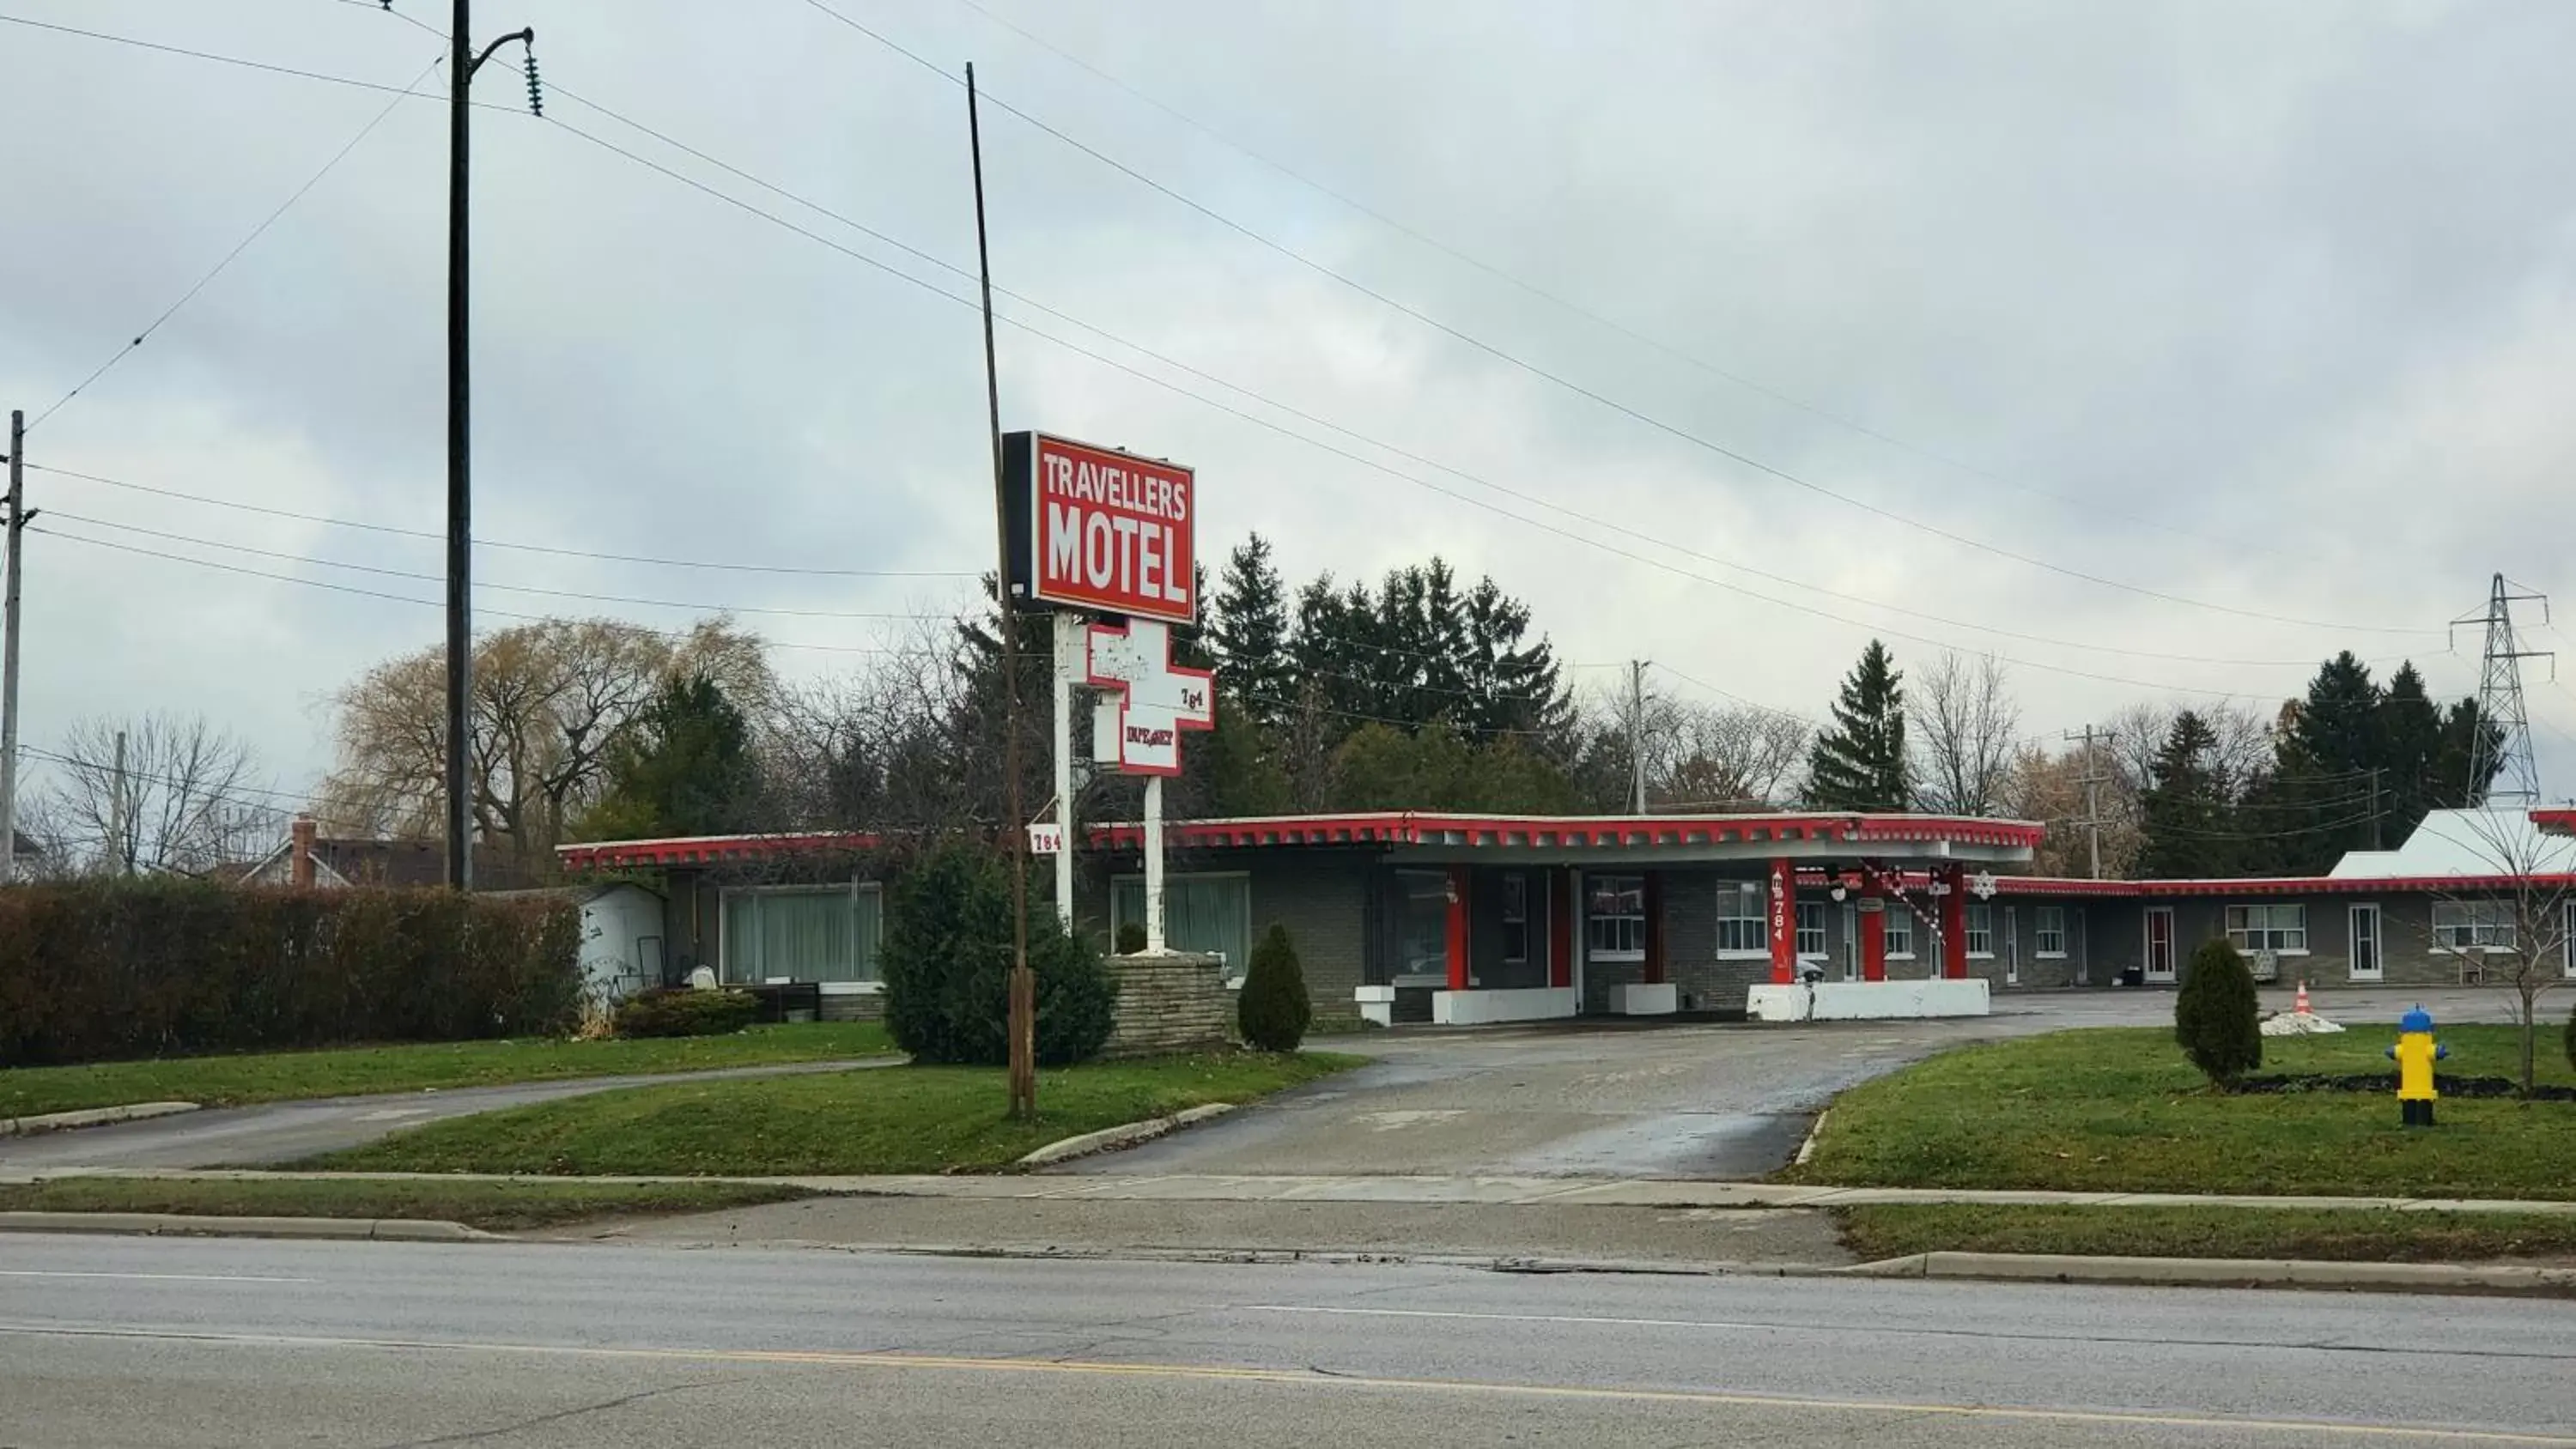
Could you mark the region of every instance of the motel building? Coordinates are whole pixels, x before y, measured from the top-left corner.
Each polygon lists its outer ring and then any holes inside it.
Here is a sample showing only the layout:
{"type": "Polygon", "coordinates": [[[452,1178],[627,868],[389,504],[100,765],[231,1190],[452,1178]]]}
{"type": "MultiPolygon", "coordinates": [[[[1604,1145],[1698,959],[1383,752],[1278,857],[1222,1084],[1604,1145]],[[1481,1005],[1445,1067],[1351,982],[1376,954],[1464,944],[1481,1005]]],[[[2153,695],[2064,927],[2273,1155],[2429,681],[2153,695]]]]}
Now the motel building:
{"type": "MultiPolygon", "coordinates": [[[[2396,850],[2351,853],[2324,877],[2102,882],[2027,874],[2043,827],[2024,821],[1903,814],[1789,813],[1628,817],[1517,817],[1400,812],[1189,821],[1167,824],[1166,934],[1172,949],[1217,954],[1238,981],[1253,942],[1275,922],[1290,930],[1318,1014],[1400,1023],[1461,1025],[1596,1016],[1750,1015],[1760,1020],[1979,1015],[1995,991],[2174,986],[2200,943],[2223,934],[2281,982],[2413,986],[2482,981],[2492,958],[2531,943],[2576,979],[2576,811],[2437,811],[2396,850]]],[[[560,849],[571,874],[638,881],[662,899],[658,938],[631,943],[648,980],[815,984],[827,1019],[876,1015],[885,886],[895,857],[876,836],[803,833],[590,843],[560,849]]],[[[1105,945],[1144,909],[1139,825],[1089,826],[1076,865],[1076,923],[1105,945]]]]}

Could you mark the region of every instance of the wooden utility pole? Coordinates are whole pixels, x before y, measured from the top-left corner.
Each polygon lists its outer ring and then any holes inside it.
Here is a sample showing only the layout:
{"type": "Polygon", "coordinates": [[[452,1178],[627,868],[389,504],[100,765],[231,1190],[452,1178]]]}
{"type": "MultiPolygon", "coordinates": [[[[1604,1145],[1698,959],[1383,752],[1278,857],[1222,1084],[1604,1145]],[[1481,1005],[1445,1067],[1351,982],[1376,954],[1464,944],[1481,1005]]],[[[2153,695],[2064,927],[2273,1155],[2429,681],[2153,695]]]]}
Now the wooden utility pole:
{"type": "MultiPolygon", "coordinates": [[[[1010,1114],[1025,1121],[1036,1117],[1034,1046],[1034,979],[1027,958],[1027,842],[1021,778],[1021,722],[1016,606],[1012,590],[1007,496],[1000,416],[986,214],[980,151],[980,119],[972,63],[965,70],[978,253],[997,552],[995,595],[1005,699],[1006,848],[1011,856],[1013,953],[1007,993],[1008,1083],[1010,1114]]],[[[1069,832],[1061,848],[1068,852],[1074,847],[1069,832]]]]}
{"type": "Polygon", "coordinates": [[[10,417],[5,558],[5,624],[0,624],[0,701],[0,884],[16,880],[15,854],[20,722],[18,702],[20,670],[22,536],[27,518],[23,490],[25,419],[22,411],[13,410],[10,417]]]}
{"type": "Polygon", "coordinates": [[[1631,796],[1632,814],[1643,817],[1647,812],[1647,779],[1644,734],[1643,674],[1650,661],[1632,660],[1630,664],[1631,678],[1629,709],[1629,727],[1632,761],[1632,785],[1631,796]]]}
{"type": "Polygon", "coordinates": [[[2083,745],[2084,774],[2079,778],[2086,795],[2086,818],[2080,822],[2088,831],[2090,877],[2099,880],[2102,876],[2100,834],[2102,821],[2098,797],[2098,787],[2105,781],[2097,771],[2094,744],[2097,728],[2088,723],[2079,735],[2073,731],[2065,732],[2063,737],[2070,741],[2081,739],[2083,745]]]}

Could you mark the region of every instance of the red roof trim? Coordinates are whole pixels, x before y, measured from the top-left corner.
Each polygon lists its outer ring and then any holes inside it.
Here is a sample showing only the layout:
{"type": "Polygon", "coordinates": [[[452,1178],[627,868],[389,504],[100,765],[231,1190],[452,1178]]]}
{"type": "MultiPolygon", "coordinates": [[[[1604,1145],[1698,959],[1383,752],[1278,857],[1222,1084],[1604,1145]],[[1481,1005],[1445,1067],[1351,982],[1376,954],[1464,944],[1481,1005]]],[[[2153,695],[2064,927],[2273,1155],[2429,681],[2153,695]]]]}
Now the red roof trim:
{"type": "Polygon", "coordinates": [[[2536,826],[2545,833],[2561,835],[2576,835],[2576,808],[2550,808],[2533,810],[2530,817],[2536,826]]]}
{"type": "Polygon", "coordinates": [[[2177,880],[2096,880],[2081,878],[1997,876],[1998,894],[2109,898],[2220,897],[2277,896],[2313,894],[2356,895],[2387,893],[2493,892],[2516,889],[2524,885],[2554,889],[2576,886],[2576,873],[2551,873],[2524,877],[2506,874],[2472,876],[2241,878],[2177,880]]]}

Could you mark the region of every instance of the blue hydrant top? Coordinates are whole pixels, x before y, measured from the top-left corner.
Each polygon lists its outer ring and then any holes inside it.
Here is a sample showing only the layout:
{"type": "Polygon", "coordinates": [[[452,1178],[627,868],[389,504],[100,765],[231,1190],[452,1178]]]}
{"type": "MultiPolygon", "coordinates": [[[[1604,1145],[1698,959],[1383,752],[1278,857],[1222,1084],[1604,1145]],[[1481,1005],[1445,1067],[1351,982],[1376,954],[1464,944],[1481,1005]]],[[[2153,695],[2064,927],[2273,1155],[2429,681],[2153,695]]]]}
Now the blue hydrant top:
{"type": "Polygon", "coordinates": [[[2401,1019],[2400,1027],[2401,1033],[2431,1033],[2434,1029],[2433,1017],[2419,1005],[2406,1012],[2401,1019]]]}

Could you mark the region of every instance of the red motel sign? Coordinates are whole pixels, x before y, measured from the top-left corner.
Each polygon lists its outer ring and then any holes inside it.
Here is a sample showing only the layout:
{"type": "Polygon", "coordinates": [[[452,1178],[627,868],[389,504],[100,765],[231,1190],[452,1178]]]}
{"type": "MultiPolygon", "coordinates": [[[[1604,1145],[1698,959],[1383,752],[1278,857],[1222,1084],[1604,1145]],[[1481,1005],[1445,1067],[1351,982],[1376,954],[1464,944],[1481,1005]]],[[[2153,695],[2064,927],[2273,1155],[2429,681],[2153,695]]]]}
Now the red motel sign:
{"type": "Polygon", "coordinates": [[[1194,474],[1186,467],[1029,431],[1004,436],[1004,474],[1014,589],[1027,599],[1074,609],[1185,624],[1195,622],[1194,474]]]}

